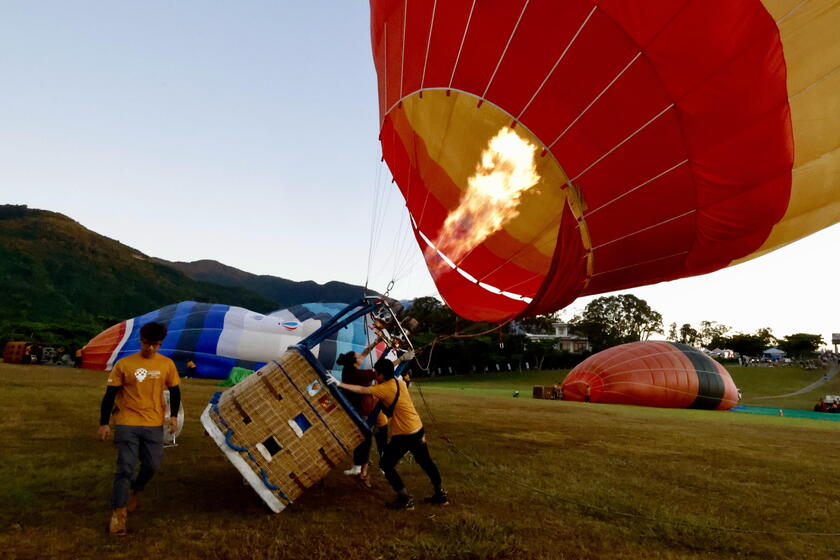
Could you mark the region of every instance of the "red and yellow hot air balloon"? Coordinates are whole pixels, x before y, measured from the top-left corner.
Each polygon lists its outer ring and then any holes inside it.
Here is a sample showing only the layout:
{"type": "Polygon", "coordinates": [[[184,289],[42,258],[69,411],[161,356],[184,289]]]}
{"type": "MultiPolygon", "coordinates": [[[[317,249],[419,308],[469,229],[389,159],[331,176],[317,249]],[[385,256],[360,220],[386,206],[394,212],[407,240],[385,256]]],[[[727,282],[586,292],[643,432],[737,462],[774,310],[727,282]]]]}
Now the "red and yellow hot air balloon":
{"type": "Polygon", "coordinates": [[[715,410],[727,410],[737,405],[739,399],[738,390],[727,370],[720,364],[695,348],[679,343],[645,341],[625,344],[607,349],[587,358],[571,371],[562,384],[564,400],[674,408],[689,408],[715,410]]]}
{"type": "Polygon", "coordinates": [[[495,321],[556,310],[583,296],[702,274],[751,259],[840,221],[840,2],[829,0],[371,0],[373,56],[378,75],[382,149],[385,159],[405,199],[417,240],[442,297],[459,314],[470,319],[495,321]]]}

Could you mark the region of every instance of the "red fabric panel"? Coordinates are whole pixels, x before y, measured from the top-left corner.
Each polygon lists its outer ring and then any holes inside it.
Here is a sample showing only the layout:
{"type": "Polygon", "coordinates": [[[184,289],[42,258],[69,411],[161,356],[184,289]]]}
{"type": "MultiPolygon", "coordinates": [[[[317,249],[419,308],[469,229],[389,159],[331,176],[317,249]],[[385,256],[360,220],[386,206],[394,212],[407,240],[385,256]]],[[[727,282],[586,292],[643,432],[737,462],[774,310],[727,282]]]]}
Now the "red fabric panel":
{"type": "MultiPolygon", "coordinates": [[[[435,10],[434,26],[430,41],[424,88],[447,87],[455,64],[464,31],[470,11],[472,0],[438,0],[435,10]]],[[[424,50],[427,39],[424,39],[424,45],[418,50],[424,50]]]]}
{"type": "Polygon", "coordinates": [[[94,337],[82,350],[82,367],[86,369],[105,370],[112,354],[119,344],[125,334],[126,322],[124,321],[110,327],[94,337]]]}
{"type": "Polygon", "coordinates": [[[645,46],[675,17],[680,13],[691,0],[665,1],[645,1],[629,2],[625,0],[597,0],[598,9],[603,11],[632,38],[635,43],[641,46],[645,46]]]}
{"type": "Polygon", "coordinates": [[[576,226],[577,222],[569,207],[564,205],[552,266],[540,290],[526,310],[523,311],[523,315],[535,315],[543,313],[548,313],[566,306],[572,302],[581,291],[586,275],[586,249],[583,245],[579,231],[576,226]]]}
{"type": "MultiPolygon", "coordinates": [[[[636,231],[696,208],[696,199],[693,187],[693,177],[689,163],[685,163],[669,172],[611,203],[584,217],[589,228],[593,246],[597,246],[616,238],[617,229],[614,224],[623,223],[622,230],[626,233],[636,231]]],[[[605,174],[596,184],[601,188],[590,190],[594,196],[587,197],[590,204],[590,212],[612,199],[603,200],[603,194],[616,196],[645,182],[634,183],[636,177],[627,182],[618,178],[612,183],[605,174]],[[617,190],[615,184],[620,184],[621,188],[617,190]],[[597,202],[591,199],[596,198],[597,202]]],[[[600,175],[605,168],[593,170],[593,179],[595,174],[600,175]]]]}
{"type": "MultiPolygon", "coordinates": [[[[646,230],[601,247],[595,246],[593,250],[594,256],[594,261],[597,265],[595,272],[607,271],[633,264],[647,262],[665,256],[681,252],[685,252],[689,249],[694,238],[694,228],[697,216],[693,213],[654,228],[646,230]],[[633,254],[633,261],[628,263],[627,254],[633,254]]],[[[638,280],[640,271],[635,267],[625,269],[623,273],[628,280],[633,279],[638,280]]]]}
{"type": "Polygon", "coordinates": [[[408,19],[405,32],[406,40],[404,52],[404,66],[403,64],[401,98],[420,89],[421,81],[426,54],[426,46],[428,39],[434,0],[412,0],[408,5],[408,19]]]}
{"type": "Polygon", "coordinates": [[[387,18],[383,25],[383,59],[385,66],[386,79],[384,84],[386,89],[385,108],[389,108],[400,99],[400,78],[402,69],[403,33],[404,2],[392,0],[387,13],[387,18]]]}
{"type": "Polygon", "coordinates": [[[480,96],[486,87],[506,44],[524,4],[524,0],[482,0],[476,2],[454,78],[452,87],[480,96]]]}
{"type": "Polygon", "coordinates": [[[578,296],[584,296],[626,289],[640,285],[640,278],[644,278],[644,284],[652,284],[673,279],[674,270],[684,263],[686,256],[682,254],[650,262],[635,261],[629,264],[627,268],[614,270],[592,277],[587,287],[578,296]]]}
{"type": "Polygon", "coordinates": [[[516,118],[537,90],[567,46],[592,8],[591,2],[559,2],[555,0],[531,0],[514,36],[487,94],[488,98],[516,118]]]}
{"type": "Polygon", "coordinates": [[[727,265],[733,260],[740,257],[745,249],[754,250],[760,247],[769,234],[772,227],[772,216],[780,217],[778,205],[780,199],[787,200],[790,190],[791,176],[789,171],[773,180],[757,185],[753,189],[731,197],[702,209],[699,213],[695,244],[687,260],[685,270],[681,276],[706,273],[727,265]],[[761,223],[755,216],[769,218],[761,223]]]}
{"type": "MultiPolygon", "coordinates": [[[[522,122],[546,144],[551,143],[591,102],[613,79],[639,50],[601,11],[596,11],[593,15],[551,77],[522,117],[522,122]]],[[[567,164],[578,163],[571,155],[558,160],[568,173],[567,164]]],[[[585,15],[578,24],[583,22],[585,15]]]]}
{"type": "Polygon", "coordinates": [[[697,86],[705,82],[718,71],[722,64],[736,57],[747,47],[762,44],[768,49],[767,32],[778,35],[775,24],[761,3],[755,0],[733,2],[729,0],[692,0],[668,24],[644,50],[653,62],[673,98],[679,100],[697,86]]]}

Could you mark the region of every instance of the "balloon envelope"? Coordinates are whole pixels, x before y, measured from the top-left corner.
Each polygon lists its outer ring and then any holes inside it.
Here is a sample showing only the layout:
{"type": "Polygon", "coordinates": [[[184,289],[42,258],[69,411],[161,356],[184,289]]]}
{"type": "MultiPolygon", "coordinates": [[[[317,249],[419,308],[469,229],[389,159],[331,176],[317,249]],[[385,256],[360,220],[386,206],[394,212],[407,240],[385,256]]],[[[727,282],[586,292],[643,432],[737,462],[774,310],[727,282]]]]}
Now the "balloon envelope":
{"type": "Polygon", "coordinates": [[[790,0],[515,0],[501,2],[465,0],[371,0],[372,47],[379,87],[382,153],[405,199],[417,240],[442,297],[459,315],[476,320],[502,320],[516,315],[546,313],[565,306],[578,297],[707,273],[766,253],[840,220],[840,63],[840,3],[790,0]],[[508,170],[513,149],[491,147],[503,130],[513,131],[525,150],[523,173],[508,170]],[[487,185],[509,172],[508,186],[487,185]]]}
{"type": "MultiPolygon", "coordinates": [[[[317,330],[322,324],[347,305],[342,303],[311,303],[298,305],[263,315],[240,307],[187,301],[165,307],[114,325],[93,338],[82,350],[83,368],[109,370],[117,360],[140,350],[140,328],[147,322],[155,321],[167,325],[168,333],[158,352],[174,360],[180,373],[187,374],[187,362],[193,361],[196,366],[193,376],[224,379],[234,366],[255,370],[317,330]]],[[[312,349],[313,353],[327,370],[334,370],[336,356],[349,351],[361,352],[368,343],[364,318],[360,318],[337,332],[335,336],[312,349]]]]}
{"type": "Polygon", "coordinates": [[[683,344],[667,342],[635,342],[610,348],[593,355],[582,362],[569,373],[562,385],[564,400],[585,401],[589,392],[589,401],[599,403],[624,404],[671,408],[689,408],[727,410],[738,404],[738,391],[728,371],[720,364],[699,350],[683,344]]]}

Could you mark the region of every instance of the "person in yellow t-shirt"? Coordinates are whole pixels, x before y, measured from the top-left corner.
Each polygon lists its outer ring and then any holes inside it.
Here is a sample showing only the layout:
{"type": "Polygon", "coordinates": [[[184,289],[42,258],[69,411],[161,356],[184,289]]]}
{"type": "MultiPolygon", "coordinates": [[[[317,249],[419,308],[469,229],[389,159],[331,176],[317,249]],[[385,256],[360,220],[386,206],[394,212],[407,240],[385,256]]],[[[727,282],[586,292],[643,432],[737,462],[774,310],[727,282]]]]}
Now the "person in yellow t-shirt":
{"type": "MultiPolygon", "coordinates": [[[[362,386],[343,383],[328,375],[327,382],[352,392],[371,395],[379,399],[385,415],[390,417],[389,430],[391,437],[380,460],[380,467],[397,495],[394,500],[385,504],[392,509],[414,509],[414,503],[395,467],[406,453],[411,452],[417,463],[427,474],[434,488],[434,494],[424,500],[427,504],[448,505],[448,497],[446,491],[442,488],[439,470],[431,458],[426,441],[422,422],[414,406],[406,382],[395,377],[394,362],[387,359],[380,359],[373,365],[377,375],[378,384],[370,386],[362,386]]],[[[407,359],[413,359],[413,353],[407,353],[407,359]]]]}
{"type": "Polygon", "coordinates": [[[163,452],[164,425],[173,433],[177,428],[177,417],[180,404],[180,379],[174,363],[171,359],[157,353],[167,333],[166,325],[154,322],[144,324],[140,331],[141,352],[122,358],[115,364],[108,377],[106,391],[100,407],[100,426],[98,432],[100,441],[106,441],[111,435],[110,421],[113,412],[115,427],[115,443],[117,447],[117,468],[114,478],[111,502],[112,512],[109,528],[110,534],[126,534],[127,514],[138,507],[137,497],[159,468],[163,452]],[[163,392],[167,387],[170,392],[170,417],[165,419],[165,405],[163,392]],[[132,482],[135,466],[139,459],[140,465],[139,473],[132,482]]]}

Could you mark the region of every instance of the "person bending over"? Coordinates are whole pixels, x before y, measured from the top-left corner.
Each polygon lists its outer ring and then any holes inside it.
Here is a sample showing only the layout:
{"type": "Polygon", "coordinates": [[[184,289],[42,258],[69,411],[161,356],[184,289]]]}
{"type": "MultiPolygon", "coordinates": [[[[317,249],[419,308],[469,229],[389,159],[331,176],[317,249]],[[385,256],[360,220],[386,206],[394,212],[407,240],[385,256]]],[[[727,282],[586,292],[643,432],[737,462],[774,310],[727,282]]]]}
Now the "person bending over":
{"type": "MultiPolygon", "coordinates": [[[[387,419],[383,414],[379,413],[372,431],[373,436],[368,435],[356,448],[353,453],[354,466],[347,470],[343,471],[345,475],[357,476],[366,487],[370,487],[369,476],[369,461],[372,442],[372,436],[376,439],[378,453],[381,457],[386,443],[388,434],[387,419]]],[[[340,355],[336,363],[342,366],[342,380],[347,384],[363,386],[368,386],[376,381],[377,374],[374,370],[364,369],[359,369],[364,359],[380,340],[376,339],[361,353],[351,351],[340,355]]],[[[375,407],[376,399],[370,395],[365,395],[344,390],[345,395],[348,401],[362,418],[367,419],[372,413],[375,407]]]]}
{"type": "Polygon", "coordinates": [[[115,364],[108,377],[106,391],[100,406],[100,426],[98,432],[100,441],[106,441],[111,435],[110,420],[113,411],[115,426],[115,443],[117,447],[117,467],[114,477],[111,502],[112,513],[109,524],[109,533],[119,535],[126,534],[127,514],[138,507],[138,493],[142,491],[159,468],[163,452],[164,423],[171,433],[177,430],[177,417],[180,404],[180,380],[174,362],[169,358],[157,353],[167,333],[167,326],[153,322],[144,324],[140,331],[141,351],[123,358],[115,364]],[[165,418],[165,407],[163,391],[166,387],[170,389],[170,418],[165,418]],[[140,465],[139,474],[132,480],[135,466],[139,459],[140,465]]]}
{"type": "MultiPolygon", "coordinates": [[[[407,452],[411,452],[417,462],[429,477],[434,489],[434,494],[424,500],[427,504],[448,505],[448,496],[441,483],[441,477],[437,467],[430,456],[421,419],[417,413],[405,382],[395,378],[394,363],[387,359],[379,359],[374,366],[379,384],[371,386],[359,386],[336,381],[332,376],[328,376],[328,383],[337,384],[340,388],[356,393],[374,395],[382,404],[384,413],[390,417],[390,425],[391,438],[386,446],[380,462],[380,468],[384,471],[386,478],[397,494],[394,500],[385,504],[392,509],[414,509],[414,502],[396,469],[396,465],[407,452]]],[[[414,356],[409,353],[409,360],[414,356]]]]}

